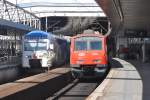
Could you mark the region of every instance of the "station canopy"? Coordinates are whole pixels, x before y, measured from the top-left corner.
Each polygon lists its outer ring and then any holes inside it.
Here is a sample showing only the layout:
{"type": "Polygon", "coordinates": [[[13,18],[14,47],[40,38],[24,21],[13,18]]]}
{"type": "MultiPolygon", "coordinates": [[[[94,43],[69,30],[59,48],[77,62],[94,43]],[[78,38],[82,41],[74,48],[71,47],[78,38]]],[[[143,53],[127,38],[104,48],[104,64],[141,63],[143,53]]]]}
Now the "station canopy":
{"type": "Polygon", "coordinates": [[[106,17],[104,13],[97,3],[96,4],[95,0],[6,0],[17,5],[18,6],[19,6],[32,13],[39,17],[54,16],[87,16],[85,17],[89,16],[92,17],[90,16],[99,17],[106,17]]]}

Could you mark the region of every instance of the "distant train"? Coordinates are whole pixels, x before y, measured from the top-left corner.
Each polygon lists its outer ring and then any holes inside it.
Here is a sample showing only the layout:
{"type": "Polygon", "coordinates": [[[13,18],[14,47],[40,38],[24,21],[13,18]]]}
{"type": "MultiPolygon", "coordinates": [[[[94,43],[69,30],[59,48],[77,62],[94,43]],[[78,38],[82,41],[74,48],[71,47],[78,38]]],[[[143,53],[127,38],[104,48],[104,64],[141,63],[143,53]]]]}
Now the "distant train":
{"type": "Polygon", "coordinates": [[[69,48],[67,40],[61,37],[59,37],[50,33],[45,32],[41,31],[32,31],[26,34],[25,35],[23,39],[23,48],[22,63],[22,67],[25,68],[41,68],[45,67],[48,68],[52,66],[59,66],[65,63],[69,59],[67,58],[69,55],[69,48]]]}
{"type": "Polygon", "coordinates": [[[102,72],[106,71],[108,69],[109,59],[107,51],[106,38],[106,37],[100,34],[95,34],[94,31],[88,30],[86,32],[85,30],[83,34],[80,34],[71,38],[70,55],[70,62],[71,70],[73,77],[77,78],[86,76],[93,77],[93,76],[98,77],[102,75],[102,72]]]}

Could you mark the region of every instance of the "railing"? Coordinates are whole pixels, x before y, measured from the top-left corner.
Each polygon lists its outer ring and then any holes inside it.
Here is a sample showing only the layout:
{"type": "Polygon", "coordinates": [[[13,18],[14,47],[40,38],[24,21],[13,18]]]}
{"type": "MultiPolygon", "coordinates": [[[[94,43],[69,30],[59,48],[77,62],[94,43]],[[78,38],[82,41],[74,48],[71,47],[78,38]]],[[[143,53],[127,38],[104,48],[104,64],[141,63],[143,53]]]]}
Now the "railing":
{"type": "Polygon", "coordinates": [[[33,28],[40,29],[40,18],[35,15],[34,14],[27,11],[20,7],[5,0],[0,0],[0,19],[6,20],[22,24],[29,26],[33,28]]]}
{"type": "Polygon", "coordinates": [[[21,64],[21,56],[3,56],[5,57],[0,57],[0,67],[4,65],[9,65],[9,66],[14,64],[18,65],[21,64]]]}

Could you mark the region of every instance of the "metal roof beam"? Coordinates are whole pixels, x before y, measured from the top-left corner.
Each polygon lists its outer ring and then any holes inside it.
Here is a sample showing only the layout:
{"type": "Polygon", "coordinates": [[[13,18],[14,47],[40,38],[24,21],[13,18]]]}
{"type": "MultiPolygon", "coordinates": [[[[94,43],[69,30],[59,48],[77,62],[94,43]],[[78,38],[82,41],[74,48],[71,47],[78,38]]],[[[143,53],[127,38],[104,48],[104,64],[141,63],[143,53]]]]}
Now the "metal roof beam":
{"type": "Polygon", "coordinates": [[[11,21],[16,23],[23,24],[29,26],[33,28],[40,29],[40,18],[32,13],[28,12],[30,11],[25,10],[22,8],[5,0],[0,0],[0,19],[11,21]]]}

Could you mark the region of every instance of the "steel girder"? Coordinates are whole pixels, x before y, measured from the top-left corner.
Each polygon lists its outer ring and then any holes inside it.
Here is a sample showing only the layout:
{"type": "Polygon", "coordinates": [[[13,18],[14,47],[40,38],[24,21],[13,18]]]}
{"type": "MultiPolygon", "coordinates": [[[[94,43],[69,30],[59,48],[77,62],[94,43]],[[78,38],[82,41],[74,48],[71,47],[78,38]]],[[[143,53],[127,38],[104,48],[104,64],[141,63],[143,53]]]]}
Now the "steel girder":
{"type": "Polygon", "coordinates": [[[33,28],[40,29],[40,18],[35,15],[34,14],[27,11],[20,7],[5,0],[0,0],[0,19],[2,19],[14,22],[21,24],[23,24],[29,26],[33,28]]]}

